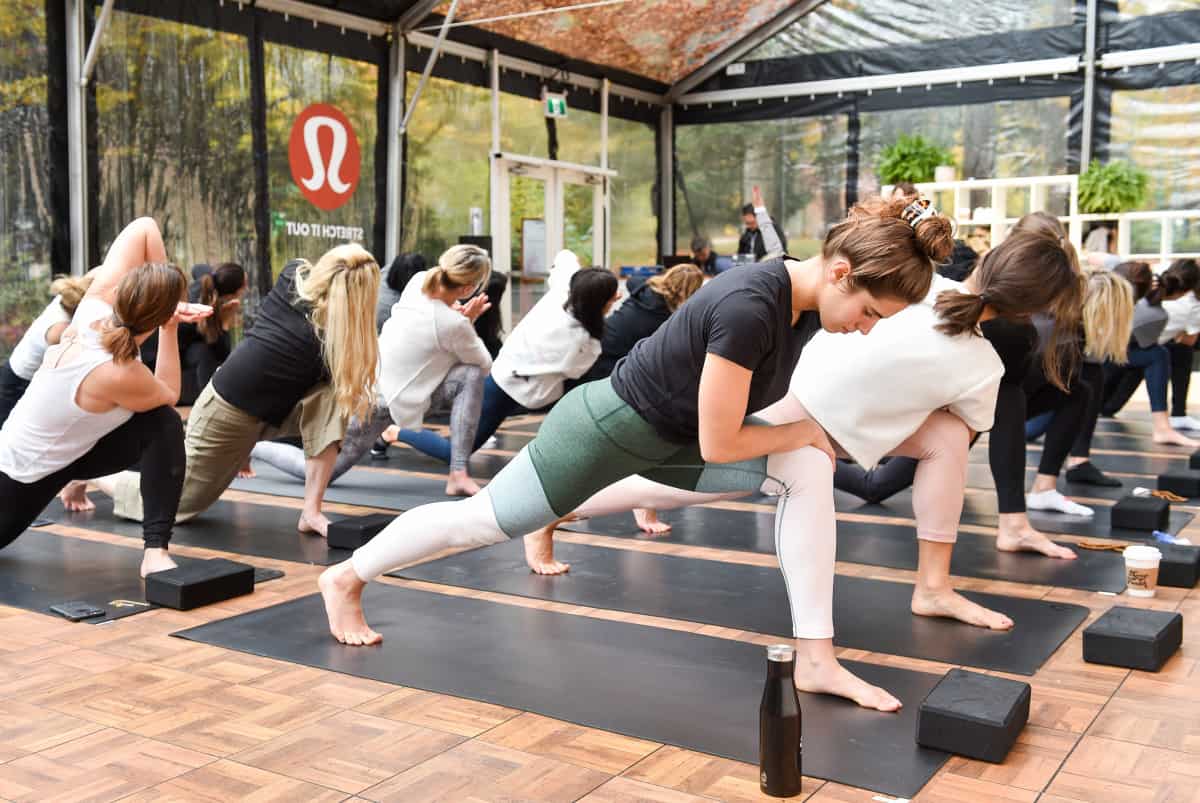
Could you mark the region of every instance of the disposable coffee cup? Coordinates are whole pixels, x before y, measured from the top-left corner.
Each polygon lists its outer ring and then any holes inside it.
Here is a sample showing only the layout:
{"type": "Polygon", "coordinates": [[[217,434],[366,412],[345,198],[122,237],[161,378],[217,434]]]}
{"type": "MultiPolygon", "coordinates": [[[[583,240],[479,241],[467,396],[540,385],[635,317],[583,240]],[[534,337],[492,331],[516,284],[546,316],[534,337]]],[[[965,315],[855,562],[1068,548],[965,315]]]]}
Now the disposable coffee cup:
{"type": "Polygon", "coordinates": [[[1127,592],[1130,596],[1141,597],[1154,597],[1157,589],[1160,562],[1162,556],[1160,550],[1154,547],[1141,545],[1133,545],[1125,548],[1124,553],[1127,575],[1127,592]]]}

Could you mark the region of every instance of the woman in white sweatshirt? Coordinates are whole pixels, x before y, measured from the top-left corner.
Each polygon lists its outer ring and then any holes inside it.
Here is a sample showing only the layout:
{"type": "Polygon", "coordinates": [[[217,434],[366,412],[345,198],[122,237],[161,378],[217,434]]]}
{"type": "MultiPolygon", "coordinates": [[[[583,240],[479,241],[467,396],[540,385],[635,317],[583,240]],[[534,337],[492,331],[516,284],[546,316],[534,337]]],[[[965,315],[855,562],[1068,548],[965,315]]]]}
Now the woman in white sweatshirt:
{"type": "MultiPolygon", "coordinates": [[[[583,377],[600,355],[605,316],[618,297],[618,282],[609,271],[591,268],[578,270],[571,276],[566,300],[553,289],[528,312],[505,341],[484,385],[482,409],[473,447],[477,450],[498,428],[506,417],[548,407],[562,397],[566,380],[583,377]]],[[[397,439],[439,460],[451,462],[451,441],[429,430],[403,430],[397,439]]]]}

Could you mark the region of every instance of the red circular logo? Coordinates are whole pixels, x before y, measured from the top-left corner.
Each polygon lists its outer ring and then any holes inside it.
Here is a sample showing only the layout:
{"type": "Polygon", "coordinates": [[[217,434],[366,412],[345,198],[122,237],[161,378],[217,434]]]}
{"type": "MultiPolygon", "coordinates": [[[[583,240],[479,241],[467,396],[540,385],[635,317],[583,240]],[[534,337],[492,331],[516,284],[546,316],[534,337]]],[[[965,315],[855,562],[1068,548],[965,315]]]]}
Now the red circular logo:
{"type": "Polygon", "coordinates": [[[306,198],[317,208],[328,211],[344,205],[353,195],[360,177],[361,158],[359,144],[352,126],[346,116],[331,104],[311,104],[299,114],[291,129],[288,153],[292,177],[306,198]]]}

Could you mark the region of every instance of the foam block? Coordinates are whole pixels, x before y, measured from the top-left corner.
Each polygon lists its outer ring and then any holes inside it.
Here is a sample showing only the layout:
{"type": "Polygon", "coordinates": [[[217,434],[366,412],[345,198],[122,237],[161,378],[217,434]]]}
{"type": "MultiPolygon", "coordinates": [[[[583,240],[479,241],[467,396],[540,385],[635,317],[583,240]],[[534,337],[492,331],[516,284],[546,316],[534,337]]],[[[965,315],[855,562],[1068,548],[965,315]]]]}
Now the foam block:
{"type": "Polygon", "coordinates": [[[1198,450],[1192,454],[1189,459],[1189,468],[1194,469],[1200,469],[1200,450],[1198,450]]]}
{"type": "Polygon", "coordinates": [[[1181,644],[1183,619],[1180,613],[1115,606],[1089,626],[1083,633],[1083,658],[1088,662],[1157,672],[1181,644]]]}
{"type": "Polygon", "coordinates": [[[1158,582],[1160,586],[1184,588],[1194,588],[1200,579],[1200,546],[1153,543],[1162,553],[1158,582]]]}
{"type": "Polygon", "coordinates": [[[188,610],[250,593],[254,591],[254,569],[249,565],[221,558],[202,561],[191,561],[174,569],[150,574],[145,578],[145,597],[147,602],[180,610],[188,610]]]}
{"type": "Polygon", "coordinates": [[[1115,529],[1123,529],[1147,531],[1160,530],[1165,531],[1169,529],[1170,515],[1170,504],[1165,500],[1154,497],[1138,497],[1127,495],[1117,502],[1111,509],[1111,527],[1115,529]]]}
{"type": "Polygon", "coordinates": [[[396,514],[386,514],[378,513],[364,516],[344,518],[330,523],[327,533],[327,543],[330,548],[357,549],[369,541],[396,518],[396,514]]]}
{"type": "Polygon", "coordinates": [[[918,718],[916,742],[921,745],[995,763],[1003,761],[1028,719],[1031,699],[1030,684],[952,668],[921,703],[918,718]]]}
{"type": "Polygon", "coordinates": [[[1172,492],[1176,494],[1190,498],[1200,497],[1200,470],[1189,469],[1185,470],[1177,470],[1159,475],[1157,485],[1158,489],[1172,492]]]}

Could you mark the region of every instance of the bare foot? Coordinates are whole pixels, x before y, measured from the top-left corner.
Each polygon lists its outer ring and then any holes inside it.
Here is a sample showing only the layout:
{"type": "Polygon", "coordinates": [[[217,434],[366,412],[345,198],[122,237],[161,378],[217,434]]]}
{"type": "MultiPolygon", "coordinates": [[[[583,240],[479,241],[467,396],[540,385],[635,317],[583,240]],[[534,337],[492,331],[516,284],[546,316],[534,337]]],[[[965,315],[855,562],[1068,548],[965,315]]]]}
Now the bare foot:
{"type": "Polygon", "coordinates": [[[827,694],[848,698],[860,706],[886,712],[895,712],[901,708],[903,703],[883,689],[872,685],[857,677],[835,660],[831,663],[809,664],[800,665],[799,655],[793,681],[798,691],[827,694]]]}
{"type": "Polygon", "coordinates": [[[1007,616],[974,603],[952,589],[946,589],[935,591],[916,587],[911,602],[911,611],[914,615],[954,619],[971,625],[996,630],[1007,630],[1013,628],[1013,621],[1007,616]]]}
{"type": "Polygon", "coordinates": [[[252,467],[251,462],[248,458],[245,464],[237,473],[237,477],[241,479],[248,479],[256,477],[256,473],[252,467]]]}
{"type": "Polygon", "coordinates": [[[391,425],[384,430],[380,437],[383,440],[390,445],[395,444],[399,433],[400,429],[397,425],[391,425]]]}
{"type": "Polygon", "coordinates": [[[148,548],[144,550],[143,559],[140,570],[140,574],[143,578],[152,573],[174,569],[177,565],[169,555],[166,549],[154,548],[148,548]]]}
{"type": "Polygon", "coordinates": [[[566,573],[569,569],[569,564],[563,563],[554,559],[553,550],[553,535],[556,523],[534,533],[529,534],[524,537],[524,547],[527,565],[535,573],[545,575],[556,575],[566,573]]]}
{"type": "Polygon", "coordinates": [[[1188,437],[1180,433],[1173,429],[1156,429],[1152,436],[1153,442],[1159,444],[1176,445],[1194,448],[1200,447],[1200,441],[1188,437]]]}
{"type": "Polygon", "coordinates": [[[466,471],[453,471],[449,473],[445,492],[447,496],[472,496],[478,493],[481,489],[479,485],[470,477],[466,471]]]}
{"type": "Polygon", "coordinates": [[[1073,560],[1077,557],[1074,551],[1054,543],[1044,534],[1026,526],[1015,532],[999,531],[997,538],[997,549],[1001,551],[1017,552],[1022,551],[1035,552],[1055,559],[1073,560]]]}
{"type": "Polygon", "coordinates": [[[327,531],[330,522],[326,516],[322,513],[313,514],[308,512],[302,512],[298,524],[298,530],[302,533],[318,535],[322,537],[327,537],[327,531]]]}
{"type": "Polygon", "coordinates": [[[380,643],[383,637],[367,625],[362,608],[362,593],[366,586],[355,573],[349,560],[325,570],[318,579],[318,586],[323,598],[331,634],[339,642],[352,646],[366,646],[380,643]]]}
{"type": "Polygon", "coordinates": [[[656,510],[647,508],[634,508],[633,513],[636,522],[641,530],[647,534],[656,535],[664,534],[671,531],[673,525],[660,521],[656,510]]]}
{"type": "Polygon", "coordinates": [[[87,495],[87,481],[70,481],[58,494],[65,510],[74,512],[95,510],[95,505],[87,495]]]}

